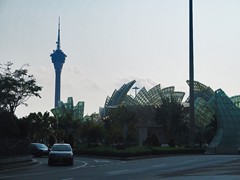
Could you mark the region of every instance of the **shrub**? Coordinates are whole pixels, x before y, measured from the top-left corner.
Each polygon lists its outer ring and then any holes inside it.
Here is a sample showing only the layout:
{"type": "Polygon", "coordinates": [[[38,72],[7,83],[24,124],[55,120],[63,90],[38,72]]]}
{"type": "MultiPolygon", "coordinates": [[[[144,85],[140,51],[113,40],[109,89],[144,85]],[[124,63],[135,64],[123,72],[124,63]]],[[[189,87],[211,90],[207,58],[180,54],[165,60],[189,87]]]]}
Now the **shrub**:
{"type": "Polygon", "coordinates": [[[16,138],[19,134],[19,129],[16,123],[17,119],[18,120],[16,116],[13,114],[9,112],[5,111],[1,112],[0,113],[0,125],[1,123],[0,130],[0,138],[16,138]]]}

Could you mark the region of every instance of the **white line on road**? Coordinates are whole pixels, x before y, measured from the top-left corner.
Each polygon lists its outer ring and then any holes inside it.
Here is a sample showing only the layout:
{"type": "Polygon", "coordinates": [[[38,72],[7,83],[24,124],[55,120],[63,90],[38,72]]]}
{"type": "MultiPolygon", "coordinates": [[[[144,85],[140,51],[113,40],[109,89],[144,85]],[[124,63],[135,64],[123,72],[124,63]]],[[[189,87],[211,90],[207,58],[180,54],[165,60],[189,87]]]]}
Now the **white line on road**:
{"type": "Polygon", "coordinates": [[[69,168],[74,170],[80,168],[81,168],[87,165],[87,162],[83,161],[80,161],[84,163],[83,165],[74,167],[75,168],[69,168]]]}
{"type": "Polygon", "coordinates": [[[109,162],[111,161],[107,160],[94,160],[96,162],[103,163],[106,162],[104,163],[109,162]]]}
{"type": "Polygon", "coordinates": [[[60,172],[68,171],[70,170],[74,170],[85,166],[88,164],[84,161],[80,161],[83,162],[83,165],[72,168],[57,170],[47,171],[32,173],[26,174],[22,174],[14,175],[4,176],[0,177],[0,179],[3,178],[11,178],[16,177],[31,176],[45,174],[60,172]]]}
{"type": "Polygon", "coordinates": [[[126,170],[121,170],[117,171],[107,172],[108,175],[120,174],[125,173],[130,170],[128,169],[124,169],[126,170]]]}

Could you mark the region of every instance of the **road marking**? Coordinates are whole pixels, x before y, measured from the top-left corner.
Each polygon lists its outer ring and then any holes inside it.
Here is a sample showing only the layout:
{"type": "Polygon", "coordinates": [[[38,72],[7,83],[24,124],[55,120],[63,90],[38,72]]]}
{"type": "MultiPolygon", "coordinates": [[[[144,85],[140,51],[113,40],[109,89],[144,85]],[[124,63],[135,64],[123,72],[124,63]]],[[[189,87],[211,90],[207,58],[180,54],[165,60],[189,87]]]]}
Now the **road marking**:
{"type": "Polygon", "coordinates": [[[154,165],[152,166],[153,168],[158,167],[163,167],[168,165],[166,164],[162,164],[158,165],[154,165]]]}
{"type": "Polygon", "coordinates": [[[93,160],[96,162],[101,163],[105,163],[103,162],[107,163],[105,162],[111,162],[108,160],[93,160]]]}
{"type": "Polygon", "coordinates": [[[71,180],[75,178],[67,178],[65,179],[61,179],[64,180],[71,180]]]}
{"type": "Polygon", "coordinates": [[[75,170],[76,169],[81,168],[87,165],[87,162],[83,161],[79,161],[81,162],[85,163],[84,164],[80,166],[75,166],[77,167],[69,168],[75,170]]]}
{"type": "Polygon", "coordinates": [[[126,172],[130,170],[128,169],[124,169],[126,170],[122,170],[116,171],[108,172],[106,173],[110,175],[119,174],[126,173],[126,172]]]}
{"type": "Polygon", "coordinates": [[[61,170],[58,170],[46,171],[33,173],[25,174],[12,175],[6,176],[0,176],[0,180],[2,178],[11,178],[16,177],[31,176],[35,175],[48,174],[58,172],[68,171],[69,170],[73,170],[83,167],[87,165],[87,162],[83,161],[79,161],[84,163],[83,165],[72,168],[65,169],[61,170]]]}

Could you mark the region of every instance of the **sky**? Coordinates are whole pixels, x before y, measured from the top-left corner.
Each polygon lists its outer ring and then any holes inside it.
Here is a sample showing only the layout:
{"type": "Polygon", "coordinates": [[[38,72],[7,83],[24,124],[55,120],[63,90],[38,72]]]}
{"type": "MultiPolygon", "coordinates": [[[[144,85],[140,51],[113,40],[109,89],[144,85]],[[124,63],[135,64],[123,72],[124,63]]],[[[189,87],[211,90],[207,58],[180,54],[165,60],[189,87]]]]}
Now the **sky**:
{"type": "MultiPolygon", "coordinates": [[[[148,90],[159,83],[162,88],[174,86],[176,91],[182,91],[186,93],[184,99],[188,98],[189,88],[186,82],[189,78],[189,37],[188,32],[189,0],[50,0],[0,0],[0,63],[3,64],[9,61],[13,62],[15,70],[25,64],[29,64],[28,71],[36,78],[36,84],[43,87],[40,93],[41,98],[31,97],[27,102],[29,106],[20,105],[16,111],[16,115],[20,118],[28,115],[33,112],[50,112],[54,105],[55,75],[50,55],[56,48],[58,21],[59,16],[61,20],[61,49],[67,55],[61,76],[61,100],[66,103],[68,97],[73,97],[74,105],[79,101],[85,101],[84,115],[89,115],[99,111],[99,107],[103,107],[107,96],[111,96],[114,90],[119,88],[125,83],[136,80],[135,86],[140,88],[144,87],[148,90]]],[[[214,90],[221,88],[229,97],[240,94],[239,72],[240,62],[240,25],[239,21],[240,13],[240,0],[193,0],[194,28],[194,79],[210,87],[214,90]]],[[[128,92],[134,95],[133,89],[128,92]]]]}

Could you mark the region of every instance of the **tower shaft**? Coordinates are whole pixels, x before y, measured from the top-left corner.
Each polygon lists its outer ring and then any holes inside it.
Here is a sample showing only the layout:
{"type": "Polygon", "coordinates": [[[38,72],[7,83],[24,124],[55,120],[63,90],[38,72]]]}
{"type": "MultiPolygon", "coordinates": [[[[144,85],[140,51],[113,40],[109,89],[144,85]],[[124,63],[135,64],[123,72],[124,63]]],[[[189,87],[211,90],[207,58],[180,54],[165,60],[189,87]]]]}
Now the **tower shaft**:
{"type": "Polygon", "coordinates": [[[61,70],[57,70],[56,68],[55,73],[55,107],[59,106],[58,105],[59,100],[60,102],[61,87],[61,70]]]}
{"type": "Polygon", "coordinates": [[[58,35],[56,45],[57,43],[56,51],[55,49],[51,55],[50,54],[52,61],[53,65],[54,63],[55,75],[55,97],[54,106],[57,107],[58,105],[58,103],[61,99],[61,73],[63,65],[65,62],[65,58],[66,56],[60,48],[60,19],[59,17],[58,30],[58,35]]]}

